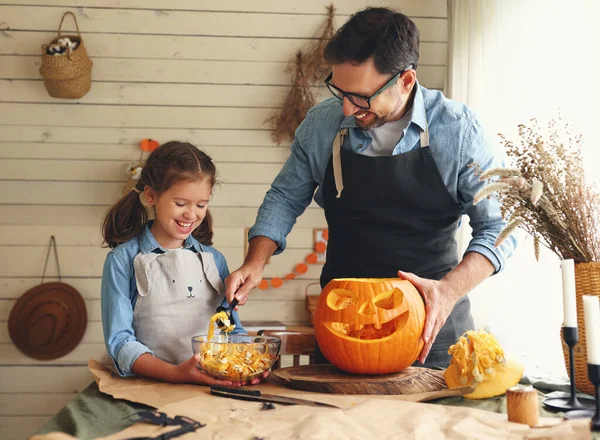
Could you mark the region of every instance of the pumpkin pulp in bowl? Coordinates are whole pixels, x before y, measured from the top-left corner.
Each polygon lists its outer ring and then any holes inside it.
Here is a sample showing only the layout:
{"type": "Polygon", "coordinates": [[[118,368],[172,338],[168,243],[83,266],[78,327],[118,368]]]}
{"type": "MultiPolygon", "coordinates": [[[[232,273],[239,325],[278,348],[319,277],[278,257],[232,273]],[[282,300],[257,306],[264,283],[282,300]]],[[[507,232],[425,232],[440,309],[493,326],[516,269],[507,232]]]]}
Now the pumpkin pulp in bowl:
{"type": "Polygon", "coordinates": [[[234,335],[224,334],[217,334],[208,339],[207,335],[199,335],[192,338],[192,346],[194,353],[200,355],[199,367],[215,379],[235,381],[246,381],[260,376],[266,371],[270,369],[279,355],[281,344],[280,338],[267,336],[254,336],[239,334],[234,335]]]}

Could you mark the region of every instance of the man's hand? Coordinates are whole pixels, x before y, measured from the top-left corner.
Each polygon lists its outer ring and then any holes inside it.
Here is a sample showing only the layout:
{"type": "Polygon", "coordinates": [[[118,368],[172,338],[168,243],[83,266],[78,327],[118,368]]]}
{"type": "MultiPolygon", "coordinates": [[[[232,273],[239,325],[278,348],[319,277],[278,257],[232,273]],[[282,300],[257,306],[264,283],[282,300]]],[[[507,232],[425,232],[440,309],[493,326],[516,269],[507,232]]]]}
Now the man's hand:
{"type": "Polygon", "coordinates": [[[448,290],[449,286],[445,285],[444,281],[439,281],[422,278],[408,272],[398,271],[398,277],[409,281],[415,286],[422,296],[425,304],[426,318],[421,338],[423,341],[424,345],[418,359],[423,365],[437,336],[460,297],[454,292],[448,290]]]}
{"type": "Polygon", "coordinates": [[[262,279],[262,269],[258,266],[248,266],[244,265],[229,275],[225,280],[226,291],[225,292],[229,304],[236,297],[241,305],[245,304],[251,290],[258,286],[262,279]]]}
{"type": "Polygon", "coordinates": [[[257,236],[252,239],[249,244],[248,253],[242,266],[227,277],[225,281],[226,290],[225,292],[227,300],[230,304],[235,296],[241,305],[245,304],[251,290],[258,286],[262,279],[264,268],[270,256],[274,253],[278,246],[275,242],[264,236],[257,236]]]}
{"type": "Polygon", "coordinates": [[[494,272],[494,267],[486,257],[476,252],[468,252],[464,256],[462,261],[439,281],[422,278],[408,272],[398,271],[398,276],[411,282],[421,294],[425,303],[426,317],[422,337],[424,346],[419,357],[419,362],[424,363],[437,336],[457,302],[461,298],[494,272]]]}

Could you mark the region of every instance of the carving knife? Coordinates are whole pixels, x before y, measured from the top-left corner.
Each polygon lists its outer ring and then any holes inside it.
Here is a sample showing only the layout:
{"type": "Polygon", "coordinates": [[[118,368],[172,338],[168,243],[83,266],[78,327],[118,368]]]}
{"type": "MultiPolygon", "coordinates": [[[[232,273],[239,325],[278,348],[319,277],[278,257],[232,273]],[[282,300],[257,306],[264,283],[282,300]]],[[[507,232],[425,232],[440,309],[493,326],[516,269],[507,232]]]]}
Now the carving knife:
{"type": "Polygon", "coordinates": [[[238,387],[227,387],[219,385],[211,385],[210,390],[212,395],[250,401],[266,402],[296,405],[304,405],[322,407],[328,407],[342,409],[339,407],[334,405],[321,402],[304,399],[268,394],[264,394],[259,390],[254,390],[238,387]]]}

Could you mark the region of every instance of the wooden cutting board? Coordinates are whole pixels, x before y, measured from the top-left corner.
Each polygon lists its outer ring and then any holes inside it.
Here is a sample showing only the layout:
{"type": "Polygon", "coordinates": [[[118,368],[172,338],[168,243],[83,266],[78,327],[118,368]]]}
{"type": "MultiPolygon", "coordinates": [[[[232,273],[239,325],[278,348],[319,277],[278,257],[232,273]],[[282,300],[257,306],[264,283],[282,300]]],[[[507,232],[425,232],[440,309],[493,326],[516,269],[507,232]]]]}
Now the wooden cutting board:
{"type": "Polygon", "coordinates": [[[420,400],[430,400],[450,396],[458,396],[473,391],[473,387],[466,387],[455,389],[448,389],[443,376],[443,371],[417,367],[410,367],[398,373],[377,376],[357,375],[346,373],[331,365],[316,365],[312,364],[277,369],[273,372],[274,376],[285,385],[295,389],[314,392],[344,394],[391,395],[409,395],[426,393],[428,397],[420,400]]]}

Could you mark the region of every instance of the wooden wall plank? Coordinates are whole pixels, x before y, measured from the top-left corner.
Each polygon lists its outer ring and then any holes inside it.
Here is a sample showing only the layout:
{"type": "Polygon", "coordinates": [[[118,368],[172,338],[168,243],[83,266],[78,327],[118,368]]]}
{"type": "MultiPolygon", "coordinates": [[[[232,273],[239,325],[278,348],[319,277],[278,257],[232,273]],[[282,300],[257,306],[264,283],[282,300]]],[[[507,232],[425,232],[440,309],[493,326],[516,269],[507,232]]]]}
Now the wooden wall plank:
{"type": "MultiPolygon", "coordinates": [[[[250,38],[165,35],[108,34],[89,34],[85,35],[85,45],[92,60],[97,57],[157,59],[157,63],[161,59],[222,60],[288,62],[294,53],[306,46],[309,40],[300,39],[250,38]]],[[[41,44],[51,41],[57,33],[46,32],[12,31],[2,31],[9,37],[0,39],[0,55],[39,55],[41,44]]],[[[447,43],[445,28],[443,32],[438,32],[429,39],[421,37],[423,42],[447,43]]],[[[432,23],[433,26],[444,26],[445,21],[439,19],[440,23],[432,23]]]]}
{"type": "MultiPolygon", "coordinates": [[[[90,8],[83,11],[75,11],[79,25],[87,40],[88,35],[101,33],[118,34],[169,35],[198,35],[273,38],[283,39],[298,38],[310,38],[317,32],[324,18],[322,15],[261,13],[249,12],[242,14],[238,12],[200,11],[182,11],[163,9],[158,13],[154,10],[99,8],[90,8]]],[[[0,14],[11,31],[34,30],[38,32],[55,32],[64,10],[60,7],[0,5],[0,14]]],[[[412,17],[421,33],[421,39],[425,41],[447,41],[447,20],[443,18],[426,18],[412,17]]],[[[64,23],[63,34],[76,33],[75,25],[69,20],[64,23]]],[[[336,29],[347,20],[348,16],[334,17],[336,29]]]]}
{"type": "MultiPolygon", "coordinates": [[[[291,51],[287,59],[279,61],[264,61],[252,60],[248,61],[232,60],[159,59],[102,57],[98,59],[93,68],[94,81],[149,82],[169,82],[216,84],[251,84],[255,85],[268,84],[287,86],[290,84],[290,76],[286,70],[288,59],[294,55],[291,51]]],[[[0,79],[40,79],[39,69],[41,62],[39,54],[31,55],[10,55],[2,54],[0,58],[0,79]]],[[[427,67],[436,66],[445,66],[447,62],[447,42],[421,42],[420,57],[418,70],[420,81],[424,83],[422,76],[427,67]]]]}
{"type": "MultiPolygon", "coordinates": [[[[23,0],[22,4],[43,6],[76,7],[84,8],[89,7],[94,7],[128,9],[148,9],[160,12],[167,6],[171,10],[202,11],[260,12],[264,13],[301,14],[315,14],[322,15],[326,14],[325,3],[321,0],[305,0],[301,2],[285,2],[269,0],[254,0],[250,3],[246,0],[228,0],[224,2],[216,3],[212,0],[170,0],[167,5],[163,0],[145,0],[142,4],[137,0],[23,0]]],[[[430,0],[404,1],[399,4],[397,0],[345,0],[335,5],[337,15],[350,15],[367,6],[396,8],[401,12],[409,16],[430,17],[447,17],[447,5],[445,0],[430,0]]]]}
{"type": "MultiPolygon", "coordinates": [[[[258,108],[272,108],[281,107],[289,91],[289,84],[273,85],[265,81],[266,85],[181,84],[133,82],[112,82],[108,83],[94,80],[94,86],[87,95],[80,100],[81,103],[111,105],[150,105],[235,107],[241,103],[258,108]]],[[[4,102],[29,102],[52,103],[55,99],[46,94],[41,78],[35,81],[9,79],[11,80],[0,80],[0,100],[4,102]]],[[[438,89],[444,88],[446,66],[425,66],[418,69],[419,82],[427,88],[438,89]]],[[[317,102],[332,96],[325,86],[313,88],[313,95],[317,102]]],[[[179,83],[183,81],[178,78],[175,82],[179,83]]]]}
{"type": "MultiPolygon", "coordinates": [[[[275,146],[271,139],[271,134],[267,127],[262,127],[249,130],[198,129],[179,129],[155,127],[142,128],[136,127],[123,127],[119,128],[103,127],[78,127],[56,124],[51,126],[27,125],[22,123],[11,126],[0,126],[0,141],[37,142],[61,142],[77,144],[85,144],[90,142],[106,144],[126,144],[138,146],[142,139],[151,138],[164,142],[175,139],[190,142],[199,147],[203,145],[248,146],[275,146]]],[[[139,156],[139,149],[135,157],[139,156]]]]}
{"type": "MultiPolygon", "coordinates": [[[[289,90],[288,86],[274,86],[224,85],[146,83],[138,82],[134,83],[110,82],[110,83],[95,81],[94,86],[86,96],[80,100],[81,103],[90,104],[115,105],[151,105],[195,107],[199,106],[234,107],[242,103],[252,104],[257,108],[275,108],[281,106],[289,90]]],[[[5,80],[0,80],[0,99],[4,102],[28,102],[51,103],[56,100],[46,94],[42,80],[35,81],[5,80]]],[[[330,94],[325,87],[315,88],[314,93],[321,97],[329,97],[325,93],[330,94]]]]}
{"type": "Polygon", "coordinates": [[[81,391],[93,381],[92,375],[86,365],[77,367],[60,367],[48,366],[41,368],[37,367],[19,366],[0,366],[0,387],[3,393],[15,393],[19,392],[26,393],[75,393],[81,391]]]}
{"type": "MultiPolygon", "coordinates": [[[[0,159],[43,159],[84,160],[88,161],[99,160],[122,161],[128,164],[139,161],[140,150],[138,145],[126,144],[102,144],[92,143],[78,144],[39,142],[26,142],[0,141],[0,159]]],[[[231,162],[260,163],[264,164],[271,163],[283,164],[289,156],[290,151],[287,146],[275,147],[247,147],[202,145],[200,149],[210,156],[217,165],[219,174],[223,163],[231,162]]]]}
{"type": "Polygon", "coordinates": [[[81,106],[75,106],[60,104],[32,104],[0,103],[0,112],[3,116],[2,121],[4,125],[30,124],[37,126],[40,121],[45,121],[47,126],[52,126],[54,122],[69,121],[73,126],[96,127],[123,127],[128,126],[140,128],[148,128],[155,127],[189,129],[193,127],[217,129],[258,129],[263,128],[264,121],[273,113],[271,109],[254,109],[250,110],[243,108],[192,107],[138,106],[89,105],[81,106]]]}
{"type": "MultiPolygon", "coordinates": [[[[19,203],[8,205],[0,205],[0,225],[35,225],[40,223],[40,210],[43,214],[43,225],[90,225],[99,226],[103,217],[110,207],[109,205],[93,205],[85,204],[73,206],[65,205],[50,205],[46,204],[28,205],[19,203]]],[[[257,207],[219,207],[212,206],[211,210],[215,224],[224,227],[250,227],[255,223],[257,207]]],[[[295,228],[322,228],[326,224],[322,208],[308,208],[298,220],[295,228]]]]}
{"type": "MultiPolygon", "coordinates": [[[[111,105],[148,105],[233,107],[243,103],[259,108],[280,108],[289,92],[289,85],[264,85],[180,84],[116,82],[106,83],[96,80],[89,94],[80,100],[81,103],[111,105]]],[[[52,103],[54,99],[45,93],[41,80],[0,80],[0,97],[3,102],[29,102],[52,103]]],[[[429,89],[442,89],[444,85],[446,66],[426,66],[419,68],[418,74],[420,83],[429,89]]],[[[324,87],[313,87],[313,95],[317,102],[331,97],[330,92],[324,87]]]]}
{"type": "Polygon", "coordinates": [[[16,393],[0,393],[0,416],[52,416],[57,412],[77,394],[74,393],[56,393],[48,394],[34,393],[30,394],[16,393]]]}
{"type": "MultiPolygon", "coordinates": [[[[44,248],[39,246],[0,246],[0,277],[25,278],[40,278],[43,270],[46,252],[44,248]]],[[[82,247],[60,246],[60,264],[62,277],[100,277],[108,249],[97,247],[82,247]]],[[[296,264],[303,262],[305,258],[312,250],[308,249],[288,249],[282,254],[272,257],[265,269],[265,277],[278,276],[282,277],[293,270],[296,264]]],[[[231,270],[241,266],[244,256],[243,247],[226,248],[222,247],[218,249],[224,254],[231,270]]],[[[46,276],[57,276],[53,266],[49,264],[46,276]]],[[[307,274],[300,277],[302,279],[318,278],[307,274]]]]}
{"type": "MultiPolygon", "coordinates": [[[[77,247],[82,246],[100,247],[103,241],[99,225],[90,226],[86,225],[69,226],[59,225],[14,225],[9,228],[0,228],[0,246],[35,246],[44,247],[48,246],[49,236],[54,235],[57,243],[61,246],[77,247]]],[[[217,248],[225,247],[230,248],[241,248],[245,246],[245,227],[228,227],[214,226],[214,242],[217,248]]],[[[292,249],[296,248],[308,251],[313,246],[313,229],[296,227],[290,233],[287,237],[287,248],[292,249]]]]}
{"type": "MultiPolygon", "coordinates": [[[[317,280],[317,276],[311,279],[308,274],[294,280],[286,282],[281,288],[276,289],[272,288],[265,290],[256,289],[251,292],[251,301],[266,301],[264,302],[286,300],[304,302],[306,293],[313,295],[320,293],[320,287],[314,284],[317,280]]],[[[41,273],[40,276],[30,277],[0,277],[0,298],[5,299],[17,299],[28,290],[32,288],[40,283],[41,273]]],[[[83,298],[91,300],[100,299],[101,280],[99,274],[95,276],[83,278],[77,278],[65,276],[62,281],[72,286],[81,294],[83,298]]],[[[52,272],[46,280],[53,281],[57,281],[55,272],[53,265],[50,269],[52,272]]],[[[310,268],[315,269],[313,272],[319,275],[322,265],[315,265],[310,268]]],[[[8,341],[6,336],[0,342],[4,342],[8,341]]]]}
{"type": "Polygon", "coordinates": [[[88,344],[80,344],[72,351],[66,355],[58,359],[46,361],[38,361],[28,357],[22,353],[12,344],[0,344],[0,356],[3,366],[15,366],[19,365],[26,366],[31,366],[35,365],[42,366],[55,366],[59,365],[72,366],[85,366],[90,359],[101,360],[106,352],[104,343],[88,344]]]}
{"type": "MultiPolygon", "coordinates": [[[[62,181],[111,182],[119,182],[124,183],[127,178],[127,169],[132,161],[96,160],[92,161],[84,160],[40,159],[3,159],[0,163],[0,180],[44,180],[56,182],[62,181]]],[[[222,183],[216,190],[222,187],[222,184],[238,183],[259,184],[270,184],[282,168],[282,164],[252,163],[224,163],[217,164],[219,179],[222,183]]]]}
{"type": "MultiPolygon", "coordinates": [[[[0,204],[41,204],[70,205],[85,204],[110,206],[121,198],[123,183],[81,182],[22,181],[3,181],[0,187],[0,204]]],[[[253,185],[249,184],[230,184],[224,183],[213,189],[214,197],[211,201],[211,206],[216,207],[222,206],[237,207],[258,207],[270,185],[262,184],[253,185]]]]}

